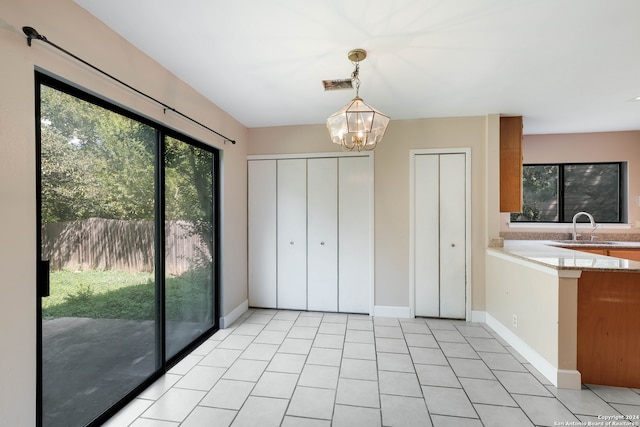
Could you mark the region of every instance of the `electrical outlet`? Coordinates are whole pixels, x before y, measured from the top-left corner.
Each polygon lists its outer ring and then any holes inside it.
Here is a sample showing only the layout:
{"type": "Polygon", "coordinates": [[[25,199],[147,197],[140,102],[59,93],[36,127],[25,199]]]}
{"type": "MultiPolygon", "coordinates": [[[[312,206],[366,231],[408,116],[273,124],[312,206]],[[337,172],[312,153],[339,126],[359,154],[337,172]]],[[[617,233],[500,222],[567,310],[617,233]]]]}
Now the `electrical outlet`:
{"type": "Polygon", "coordinates": [[[518,327],[518,322],[517,315],[515,314],[513,314],[512,323],[513,323],[513,327],[516,328],[518,327]]]}

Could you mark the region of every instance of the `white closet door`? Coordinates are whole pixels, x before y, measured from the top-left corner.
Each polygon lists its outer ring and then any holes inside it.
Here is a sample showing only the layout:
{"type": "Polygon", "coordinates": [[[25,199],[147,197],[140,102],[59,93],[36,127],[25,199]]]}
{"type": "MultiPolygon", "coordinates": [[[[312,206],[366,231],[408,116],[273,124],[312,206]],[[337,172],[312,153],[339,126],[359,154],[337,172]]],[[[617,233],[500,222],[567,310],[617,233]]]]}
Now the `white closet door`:
{"type": "Polygon", "coordinates": [[[307,215],[306,204],[306,159],[284,159],[277,162],[277,307],[285,309],[298,309],[305,310],[307,306],[307,279],[306,226],[307,215]]]}
{"type": "Polygon", "coordinates": [[[276,203],[276,160],[257,160],[248,162],[248,286],[249,306],[256,307],[276,308],[276,303],[276,203]]]}
{"type": "Polygon", "coordinates": [[[439,171],[439,155],[416,155],[414,165],[415,179],[414,188],[415,224],[414,228],[415,236],[415,314],[419,316],[440,317],[440,259],[439,246],[440,232],[439,227],[440,219],[439,184],[440,180],[439,171]]]}
{"type": "Polygon", "coordinates": [[[465,319],[466,300],[466,156],[463,152],[450,154],[432,154],[416,155],[414,159],[414,211],[415,301],[415,315],[421,316],[465,319]]]}
{"type": "Polygon", "coordinates": [[[465,233],[466,215],[466,179],[465,154],[461,153],[440,155],[440,287],[440,316],[447,318],[465,318],[466,289],[466,272],[465,263],[466,249],[465,245],[466,239],[465,233]]]}
{"type": "Polygon", "coordinates": [[[308,310],[337,312],[338,306],[337,247],[338,241],[337,218],[337,187],[338,165],[336,158],[317,158],[308,160],[307,167],[308,238],[307,243],[308,310]]]}
{"type": "Polygon", "coordinates": [[[372,178],[370,173],[368,157],[340,157],[339,162],[339,254],[339,289],[338,306],[340,312],[369,313],[370,309],[370,285],[371,279],[370,250],[371,246],[370,235],[370,183],[372,178]]]}

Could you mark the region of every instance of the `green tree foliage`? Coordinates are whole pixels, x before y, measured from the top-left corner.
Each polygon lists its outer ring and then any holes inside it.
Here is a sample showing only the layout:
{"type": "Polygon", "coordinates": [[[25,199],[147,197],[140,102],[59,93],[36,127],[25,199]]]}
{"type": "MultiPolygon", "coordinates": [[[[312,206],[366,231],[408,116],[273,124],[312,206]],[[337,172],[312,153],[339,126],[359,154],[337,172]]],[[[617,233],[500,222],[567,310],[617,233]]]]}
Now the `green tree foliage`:
{"type": "MultiPolygon", "coordinates": [[[[155,176],[157,132],[153,127],[47,86],[41,85],[41,159],[42,181],[42,223],[65,222],[95,218],[127,220],[153,220],[155,208],[155,176]]],[[[213,252],[213,154],[178,139],[165,137],[165,213],[167,221],[180,221],[188,234],[200,236],[203,244],[201,257],[204,262],[210,262],[213,252]]]]}
{"type": "MultiPolygon", "coordinates": [[[[576,165],[566,165],[564,174],[565,178],[564,196],[565,200],[564,214],[565,220],[570,220],[577,212],[586,211],[592,214],[597,222],[616,222],[620,221],[619,199],[620,195],[620,172],[618,164],[578,164],[576,165]]],[[[588,221],[584,217],[579,221],[588,221]]]]}
{"type": "Polygon", "coordinates": [[[98,106],[43,85],[41,93],[41,130],[42,212],[43,222],[66,222],[94,217],[114,219],[137,220],[154,218],[154,158],[156,131],[150,127],[98,106]]]}
{"type": "Polygon", "coordinates": [[[558,165],[537,165],[523,167],[523,211],[520,213],[511,213],[511,221],[558,221],[558,165]]]}
{"type": "MultiPolygon", "coordinates": [[[[619,205],[620,195],[620,180],[621,172],[619,163],[596,163],[590,164],[524,165],[523,170],[523,212],[511,214],[511,221],[571,222],[573,217],[577,212],[586,211],[592,214],[597,222],[619,222],[621,214],[619,205]],[[562,201],[563,211],[560,212],[560,201],[562,201]]],[[[587,221],[586,217],[581,217],[579,222],[587,221]]]]}
{"type": "Polygon", "coordinates": [[[213,154],[207,151],[173,138],[167,137],[165,145],[165,216],[167,220],[182,221],[188,224],[188,233],[192,235],[199,235],[208,253],[203,254],[203,258],[210,260],[213,253],[213,211],[213,154]]]}

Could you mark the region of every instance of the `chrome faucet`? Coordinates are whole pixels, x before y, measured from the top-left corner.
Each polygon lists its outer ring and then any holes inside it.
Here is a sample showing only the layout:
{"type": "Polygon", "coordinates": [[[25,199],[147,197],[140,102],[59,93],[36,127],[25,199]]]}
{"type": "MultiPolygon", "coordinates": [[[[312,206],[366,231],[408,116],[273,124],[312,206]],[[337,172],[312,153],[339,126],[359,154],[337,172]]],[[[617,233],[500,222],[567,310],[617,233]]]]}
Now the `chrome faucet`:
{"type": "Polygon", "coordinates": [[[577,218],[583,215],[587,216],[591,224],[592,228],[592,232],[597,228],[597,224],[596,224],[592,215],[586,212],[579,212],[574,215],[573,220],[573,229],[572,238],[575,242],[577,239],[576,226],[577,218]]]}

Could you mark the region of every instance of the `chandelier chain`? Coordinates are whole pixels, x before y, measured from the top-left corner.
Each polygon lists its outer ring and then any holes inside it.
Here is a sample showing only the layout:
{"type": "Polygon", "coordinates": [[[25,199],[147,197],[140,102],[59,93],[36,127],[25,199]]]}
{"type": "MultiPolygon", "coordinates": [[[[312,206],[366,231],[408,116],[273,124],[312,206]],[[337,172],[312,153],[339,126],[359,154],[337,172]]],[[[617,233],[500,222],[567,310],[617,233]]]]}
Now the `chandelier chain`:
{"type": "Polygon", "coordinates": [[[359,63],[358,61],[354,61],[355,68],[352,74],[352,81],[354,82],[356,89],[356,96],[359,97],[359,89],[360,85],[359,72],[359,63]]]}

